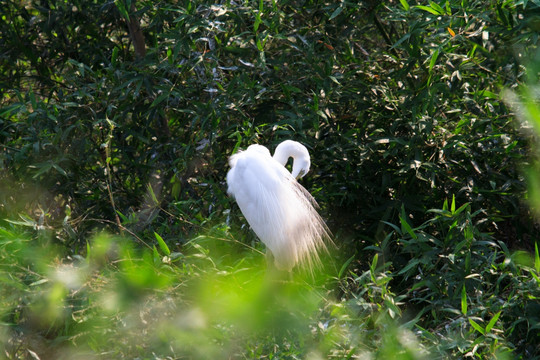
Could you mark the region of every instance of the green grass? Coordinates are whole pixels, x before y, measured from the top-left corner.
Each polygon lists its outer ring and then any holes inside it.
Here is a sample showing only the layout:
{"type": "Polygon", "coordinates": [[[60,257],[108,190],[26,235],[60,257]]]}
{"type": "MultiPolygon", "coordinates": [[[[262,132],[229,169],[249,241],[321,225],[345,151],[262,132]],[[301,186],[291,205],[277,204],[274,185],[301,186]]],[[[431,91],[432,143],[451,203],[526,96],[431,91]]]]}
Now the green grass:
{"type": "Polygon", "coordinates": [[[128,238],[99,235],[90,240],[86,255],[73,258],[52,250],[28,233],[3,229],[0,250],[2,265],[2,342],[7,358],[26,358],[31,351],[43,358],[209,358],[329,358],[351,358],[362,356],[384,359],[452,358],[471,354],[480,357],[512,358],[537,352],[538,302],[540,295],[540,257],[521,252],[513,253],[486,234],[476,233],[474,216],[466,206],[434,210],[432,219],[418,227],[392,225],[394,230],[381,246],[366,250],[361,258],[338,269],[335,262],[314,275],[298,273],[292,276],[267,270],[264,254],[236,243],[226,228],[213,235],[195,238],[182,254],[134,248],[128,238]],[[354,264],[369,263],[368,270],[360,272],[354,264]]]}

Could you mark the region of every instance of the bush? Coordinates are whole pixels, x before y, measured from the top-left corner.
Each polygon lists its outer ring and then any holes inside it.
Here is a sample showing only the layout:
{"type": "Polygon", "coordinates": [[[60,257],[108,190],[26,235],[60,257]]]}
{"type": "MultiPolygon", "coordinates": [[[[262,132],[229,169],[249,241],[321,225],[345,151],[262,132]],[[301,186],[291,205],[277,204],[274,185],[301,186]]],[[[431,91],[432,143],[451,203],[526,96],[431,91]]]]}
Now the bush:
{"type": "Polygon", "coordinates": [[[524,199],[535,199],[535,170],[533,137],[512,116],[534,113],[535,99],[522,89],[502,100],[501,89],[520,89],[523,82],[536,83],[536,56],[538,6],[533,2],[448,1],[444,2],[338,2],[296,1],[220,2],[61,2],[52,0],[38,3],[8,1],[0,5],[0,133],[2,148],[0,182],[0,259],[4,265],[0,314],[5,325],[0,336],[10,358],[48,354],[49,350],[67,357],[89,353],[129,357],[326,357],[426,357],[428,353],[450,356],[537,356],[538,253],[531,257],[538,239],[537,224],[524,199]],[[342,255],[328,265],[330,278],[278,280],[286,284],[267,300],[259,246],[234,203],[226,195],[227,156],[256,141],[271,148],[288,137],[305,143],[312,155],[312,171],[302,181],[319,202],[342,255]],[[265,307],[283,315],[284,324],[275,324],[265,307]],[[63,273],[72,271],[78,277],[72,285],[63,273]],[[183,347],[185,341],[197,344],[196,351],[183,347]],[[211,293],[222,294],[224,303],[212,298],[211,293]],[[220,306],[229,310],[226,316],[215,312],[220,306]]]}

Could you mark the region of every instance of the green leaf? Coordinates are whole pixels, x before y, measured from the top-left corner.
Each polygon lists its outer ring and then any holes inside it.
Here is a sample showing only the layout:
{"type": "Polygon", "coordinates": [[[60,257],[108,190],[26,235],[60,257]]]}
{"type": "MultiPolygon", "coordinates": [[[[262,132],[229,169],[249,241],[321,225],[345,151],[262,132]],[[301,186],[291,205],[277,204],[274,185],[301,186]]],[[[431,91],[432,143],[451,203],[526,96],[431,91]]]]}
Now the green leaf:
{"type": "Polygon", "coordinates": [[[62,175],[65,176],[67,176],[67,172],[62,168],[58,165],[53,163],[52,166],[54,169],[62,175]]]}
{"type": "Polygon", "coordinates": [[[442,210],[444,211],[447,211],[448,209],[448,202],[446,198],[445,197],[445,201],[444,199],[442,210]]]}
{"type": "Polygon", "coordinates": [[[432,1],[429,1],[429,3],[431,7],[432,8],[440,14],[444,14],[445,12],[445,10],[440,6],[436,3],[432,1]]]}
{"type": "Polygon", "coordinates": [[[439,55],[439,51],[440,50],[436,49],[431,56],[431,58],[429,66],[429,72],[431,73],[439,55]]]}
{"type": "Polygon", "coordinates": [[[333,19],[339,15],[343,10],[343,6],[340,5],[339,7],[334,10],[329,19],[329,21],[333,19]]]}
{"type": "Polygon", "coordinates": [[[345,272],[349,265],[355,257],[355,255],[353,255],[344,263],[340,269],[339,273],[338,274],[338,278],[341,279],[342,277],[344,272],[345,272]]]}
{"type": "Polygon", "coordinates": [[[92,252],[91,247],[89,242],[87,240],[86,245],[86,259],[90,259],[91,255],[92,257],[92,252]]]}
{"type": "Polygon", "coordinates": [[[121,15],[128,21],[130,20],[129,14],[123,1],[124,0],[116,0],[115,3],[121,15]]]}
{"type": "Polygon", "coordinates": [[[445,2],[446,12],[448,15],[452,15],[451,7],[449,2],[448,0],[445,2]]]}
{"type": "Polygon", "coordinates": [[[386,221],[382,221],[380,222],[390,226],[391,227],[401,236],[403,235],[403,234],[400,228],[396,226],[396,225],[386,221]]]}
{"type": "Polygon", "coordinates": [[[113,66],[116,66],[117,62],[118,52],[119,54],[119,48],[117,47],[116,46],[113,50],[111,58],[111,62],[113,66]]]}
{"type": "Polygon", "coordinates": [[[403,216],[400,216],[400,220],[401,224],[402,232],[404,232],[406,231],[413,239],[417,239],[417,235],[414,232],[414,231],[410,225],[407,221],[403,216]]]}
{"type": "Polygon", "coordinates": [[[441,13],[434,9],[430,7],[421,5],[416,5],[415,8],[418,8],[425,11],[435,15],[441,15],[441,13]]]}
{"type": "Polygon", "coordinates": [[[467,299],[466,288],[464,284],[462,288],[461,299],[461,311],[463,315],[466,315],[468,310],[467,303],[467,299]]]}
{"type": "Polygon", "coordinates": [[[400,44],[410,39],[411,38],[411,34],[409,33],[407,33],[396,42],[392,45],[391,49],[398,47],[400,44]]]}
{"type": "Polygon", "coordinates": [[[161,262],[161,258],[158,251],[157,250],[154,244],[153,247],[153,252],[152,252],[154,264],[159,264],[161,262]]]}
{"type": "Polygon", "coordinates": [[[25,108],[22,103],[18,103],[4,107],[0,109],[0,117],[8,117],[12,115],[14,113],[18,113],[20,109],[25,110],[25,108]]]}
{"type": "Polygon", "coordinates": [[[263,45],[259,37],[257,36],[256,40],[256,44],[257,48],[259,51],[263,51],[263,45]]]}
{"type": "Polygon", "coordinates": [[[259,2],[258,11],[255,15],[255,21],[253,27],[255,33],[257,32],[259,27],[262,22],[262,18],[261,17],[263,13],[264,5],[263,0],[260,0],[259,2]]]}
{"type": "Polygon", "coordinates": [[[341,85],[339,81],[333,76],[329,76],[330,79],[335,83],[339,85],[341,85]]]}
{"type": "Polygon", "coordinates": [[[408,264],[398,272],[398,274],[402,274],[405,273],[414,267],[421,263],[420,259],[411,259],[408,264]]]}
{"type": "Polygon", "coordinates": [[[153,202],[153,204],[151,205],[155,206],[159,205],[159,201],[156,196],[153,188],[151,184],[149,184],[147,185],[147,189],[148,195],[149,193],[153,202]]]}
{"type": "Polygon", "coordinates": [[[155,232],[154,233],[154,234],[158,242],[158,244],[161,250],[164,254],[168,256],[171,254],[170,250],[165,242],[161,236],[155,232]]]}
{"type": "Polygon", "coordinates": [[[30,284],[28,285],[31,286],[36,286],[49,282],[49,279],[45,278],[46,279],[43,279],[33,282],[30,284]]]}
{"type": "Polygon", "coordinates": [[[498,100],[500,99],[499,95],[488,90],[483,89],[485,90],[481,90],[474,92],[471,93],[473,94],[481,97],[490,98],[488,99],[498,100]]]}
{"type": "Polygon", "coordinates": [[[375,271],[377,266],[378,260],[378,254],[375,254],[373,258],[372,262],[370,265],[370,273],[372,281],[374,281],[376,280],[375,275],[375,271]]]}
{"type": "Polygon", "coordinates": [[[462,205],[456,210],[455,211],[453,215],[457,215],[461,213],[464,210],[468,208],[469,204],[470,203],[466,203],[462,205]]]}
{"type": "Polygon", "coordinates": [[[260,25],[262,21],[260,15],[261,14],[256,14],[256,15],[253,27],[255,33],[256,32],[257,32],[260,25]]]}
{"type": "Polygon", "coordinates": [[[122,213],[118,210],[116,210],[116,212],[121,219],[123,223],[129,223],[129,218],[122,213]]]}
{"type": "Polygon", "coordinates": [[[469,318],[469,322],[473,328],[479,332],[483,335],[485,335],[485,330],[477,323],[474,320],[470,319],[469,318]]]}
{"type": "Polygon", "coordinates": [[[384,299],[384,303],[386,306],[388,310],[389,314],[393,319],[394,317],[395,319],[396,315],[401,315],[401,311],[395,303],[392,298],[388,297],[384,299]]]}
{"type": "Polygon", "coordinates": [[[152,103],[150,106],[150,107],[154,107],[158,105],[162,102],[169,97],[169,93],[168,92],[164,92],[158,96],[152,103]]]}
{"type": "Polygon", "coordinates": [[[500,316],[502,311],[498,311],[500,312],[496,313],[487,325],[484,332],[489,333],[495,324],[498,320],[500,316]]]}
{"type": "Polygon", "coordinates": [[[173,53],[171,48],[168,48],[166,54],[167,54],[167,58],[170,64],[173,64],[174,62],[173,53]]]}
{"type": "Polygon", "coordinates": [[[37,103],[34,92],[33,91],[31,86],[30,85],[29,94],[29,95],[32,107],[32,110],[35,111],[37,110],[37,103]]]}
{"type": "Polygon", "coordinates": [[[402,6],[405,9],[403,10],[409,11],[410,7],[407,1],[405,0],[400,0],[400,2],[402,6]]]}
{"type": "Polygon", "coordinates": [[[538,243],[535,243],[535,268],[536,272],[540,274],[540,256],[539,254],[538,243]]]}

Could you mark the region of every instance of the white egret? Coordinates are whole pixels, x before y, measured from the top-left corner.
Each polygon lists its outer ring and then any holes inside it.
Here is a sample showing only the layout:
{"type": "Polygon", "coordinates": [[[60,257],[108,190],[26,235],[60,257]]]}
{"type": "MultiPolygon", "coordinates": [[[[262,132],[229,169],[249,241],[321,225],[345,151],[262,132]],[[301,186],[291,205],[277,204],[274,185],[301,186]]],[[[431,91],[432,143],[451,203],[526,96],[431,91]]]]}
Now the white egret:
{"type": "Polygon", "coordinates": [[[249,146],[247,150],[238,152],[229,158],[230,169],[227,175],[228,193],[233,196],[247,221],[256,234],[272,253],[277,269],[290,270],[299,263],[311,269],[319,260],[318,251],[322,249],[326,250],[325,239],[329,237],[329,232],[325,223],[316,210],[318,206],[315,200],[307,190],[297,182],[296,178],[304,176],[310,169],[310,158],[306,147],[295,141],[288,140],[277,145],[273,158],[267,148],[257,144],[249,146]],[[292,172],[288,171],[285,166],[291,156],[293,159],[292,172]]]}

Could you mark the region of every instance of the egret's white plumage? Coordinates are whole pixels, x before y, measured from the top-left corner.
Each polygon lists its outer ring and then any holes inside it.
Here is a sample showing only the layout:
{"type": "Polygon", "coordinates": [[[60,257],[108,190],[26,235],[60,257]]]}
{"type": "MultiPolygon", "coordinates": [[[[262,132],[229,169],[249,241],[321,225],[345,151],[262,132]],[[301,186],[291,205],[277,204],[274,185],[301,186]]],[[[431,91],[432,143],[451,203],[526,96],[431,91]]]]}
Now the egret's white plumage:
{"type": "Polygon", "coordinates": [[[231,168],[227,175],[228,193],[234,197],[246,219],[256,234],[272,253],[277,269],[290,270],[298,263],[304,264],[311,268],[314,262],[319,262],[318,250],[326,248],[324,240],[328,237],[327,227],[316,210],[318,204],[307,190],[297,182],[296,177],[302,177],[309,171],[310,163],[309,153],[303,145],[295,141],[287,140],[278,145],[273,157],[265,146],[257,145],[250,145],[247,150],[238,152],[230,157],[229,162],[231,168]],[[290,157],[294,159],[291,173],[284,167],[290,157]]]}

